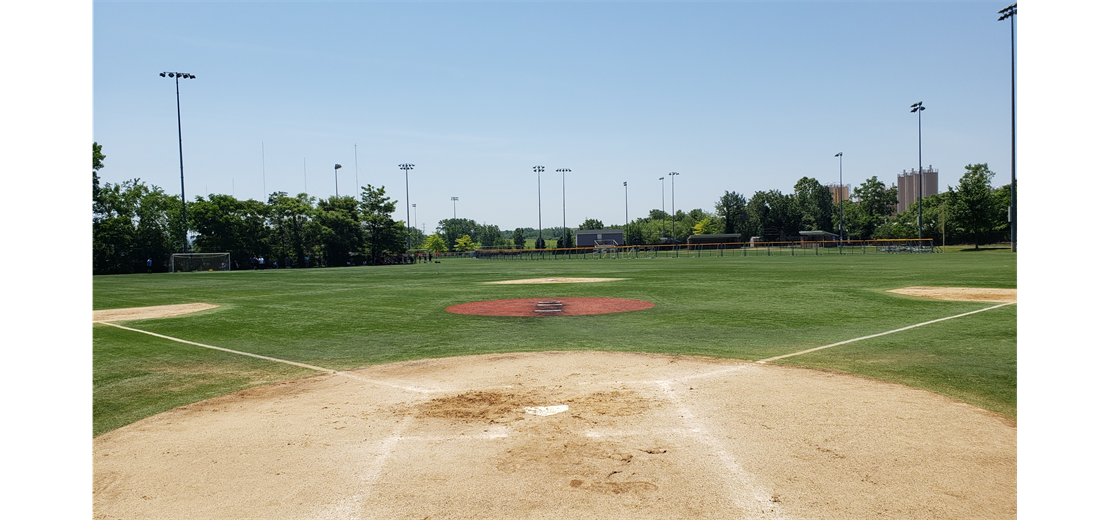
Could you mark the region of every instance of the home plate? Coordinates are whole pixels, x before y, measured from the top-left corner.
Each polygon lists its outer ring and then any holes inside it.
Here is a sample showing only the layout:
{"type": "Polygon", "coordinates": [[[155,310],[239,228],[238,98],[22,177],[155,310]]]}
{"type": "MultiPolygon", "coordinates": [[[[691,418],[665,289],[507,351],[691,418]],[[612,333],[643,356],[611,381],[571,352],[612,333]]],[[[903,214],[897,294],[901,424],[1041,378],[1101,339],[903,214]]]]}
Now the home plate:
{"type": "Polygon", "coordinates": [[[529,414],[540,416],[548,416],[567,411],[569,409],[568,405],[554,405],[550,406],[530,407],[524,407],[524,411],[529,414]]]}

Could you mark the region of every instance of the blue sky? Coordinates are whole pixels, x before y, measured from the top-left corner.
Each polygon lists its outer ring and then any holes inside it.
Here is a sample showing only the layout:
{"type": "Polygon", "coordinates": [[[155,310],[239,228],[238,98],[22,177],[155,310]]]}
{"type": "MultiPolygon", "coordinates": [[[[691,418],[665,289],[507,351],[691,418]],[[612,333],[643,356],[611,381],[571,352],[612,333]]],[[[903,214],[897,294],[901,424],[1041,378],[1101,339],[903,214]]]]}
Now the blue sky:
{"type": "Polygon", "coordinates": [[[333,163],[340,163],[338,193],[354,195],[358,185],[384,185],[404,218],[405,178],[398,163],[416,164],[409,177],[409,200],[418,205],[413,223],[430,231],[452,212],[451,196],[458,196],[458,216],[507,228],[537,225],[537,179],[531,167],[544,164],[541,186],[544,226],[562,225],[561,168],[567,168],[566,225],[592,218],[623,225],[625,180],[631,219],[672,201],[670,171],[678,171],[673,196],[678,209],[710,209],[725,191],[791,190],[802,175],[827,183],[839,180],[836,152],[844,151],[844,182],[854,186],[873,175],[890,185],[900,171],[918,166],[918,121],[909,104],[923,100],[923,163],[939,168],[941,188],[956,184],[966,164],[987,162],[996,173],[995,185],[1008,184],[1010,165],[1010,29],[995,13],[1009,2],[935,2],[491,3],[93,2],[93,135],[108,155],[102,177],[112,183],[136,177],[174,193],[180,193],[174,82],[158,76],[161,71],[192,72],[198,79],[181,82],[181,102],[186,196],[225,193],[261,200],[275,190],[326,197],[337,191],[333,163]]]}

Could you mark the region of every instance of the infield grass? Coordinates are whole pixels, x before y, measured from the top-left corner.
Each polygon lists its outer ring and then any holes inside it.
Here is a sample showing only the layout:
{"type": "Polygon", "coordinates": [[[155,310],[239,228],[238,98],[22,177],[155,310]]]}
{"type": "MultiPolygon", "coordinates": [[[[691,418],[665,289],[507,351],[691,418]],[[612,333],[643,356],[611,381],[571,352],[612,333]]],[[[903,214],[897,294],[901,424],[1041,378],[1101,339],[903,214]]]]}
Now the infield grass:
{"type": "MultiPolygon", "coordinates": [[[[1016,257],[1011,254],[959,254],[921,255],[830,255],[803,257],[691,258],[529,261],[446,259],[441,264],[152,275],[94,276],[94,310],[198,302],[217,304],[220,308],[181,317],[127,322],[127,326],[200,343],[341,370],[404,360],[502,352],[565,350],[600,350],[698,355],[755,360],[786,354],[988,307],[989,303],[937,301],[891,294],[885,290],[917,285],[1016,288],[1016,257]],[[492,317],[457,315],[443,311],[448,306],[481,299],[593,296],[641,299],[656,303],[651,310],[606,315],[553,317],[492,317]],[[489,285],[482,282],[542,277],[613,277],[627,280],[584,284],[489,285]]],[[[1016,420],[1016,305],[786,359],[779,363],[847,372],[936,391],[1016,420]]],[[[249,387],[312,374],[308,370],[164,340],[104,325],[93,325],[94,436],[173,407],[249,387]]]]}

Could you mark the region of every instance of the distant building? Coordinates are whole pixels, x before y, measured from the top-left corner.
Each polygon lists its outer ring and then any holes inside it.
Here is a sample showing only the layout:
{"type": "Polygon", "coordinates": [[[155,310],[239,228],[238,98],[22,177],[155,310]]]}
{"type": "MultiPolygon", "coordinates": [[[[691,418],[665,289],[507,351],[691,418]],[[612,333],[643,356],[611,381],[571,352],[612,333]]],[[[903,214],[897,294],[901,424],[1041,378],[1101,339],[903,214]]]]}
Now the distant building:
{"type": "Polygon", "coordinates": [[[606,229],[602,230],[575,230],[576,240],[576,247],[594,247],[596,242],[609,241],[614,241],[619,246],[624,246],[624,233],[622,229],[606,229]]]}
{"type": "Polygon", "coordinates": [[[743,235],[736,233],[731,234],[712,234],[690,235],[687,239],[687,245],[702,244],[737,244],[742,243],[743,235]]]}
{"type": "Polygon", "coordinates": [[[831,183],[826,185],[833,197],[833,204],[839,204],[842,200],[846,201],[850,201],[851,195],[851,185],[843,185],[835,183],[831,183]]]}
{"type": "Polygon", "coordinates": [[[906,211],[909,207],[917,201],[918,193],[919,179],[923,181],[923,187],[922,198],[938,194],[938,171],[931,166],[923,170],[911,169],[908,173],[904,170],[898,177],[897,183],[898,197],[896,211],[899,213],[906,211]]]}

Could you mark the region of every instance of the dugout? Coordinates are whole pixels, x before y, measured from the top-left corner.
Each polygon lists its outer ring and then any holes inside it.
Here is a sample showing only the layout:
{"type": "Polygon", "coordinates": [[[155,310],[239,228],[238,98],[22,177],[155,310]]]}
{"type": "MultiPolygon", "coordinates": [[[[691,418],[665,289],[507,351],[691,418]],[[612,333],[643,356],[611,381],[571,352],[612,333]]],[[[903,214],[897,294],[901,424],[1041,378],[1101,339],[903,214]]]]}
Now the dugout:
{"type": "Polygon", "coordinates": [[[622,229],[605,229],[601,230],[575,230],[575,241],[576,247],[594,247],[596,242],[607,241],[614,241],[619,246],[624,246],[624,233],[622,229]]]}
{"type": "Polygon", "coordinates": [[[743,240],[743,235],[736,233],[731,234],[710,234],[692,235],[687,238],[687,245],[716,244],[723,244],[727,247],[739,247],[743,240]]]}
{"type": "Polygon", "coordinates": [[[799,233],[803,247],[836,247],[839,235],[832,233],[819,230],[814,231],[800,231],[799,233]]]}

